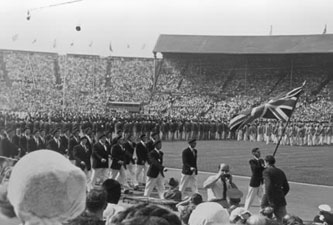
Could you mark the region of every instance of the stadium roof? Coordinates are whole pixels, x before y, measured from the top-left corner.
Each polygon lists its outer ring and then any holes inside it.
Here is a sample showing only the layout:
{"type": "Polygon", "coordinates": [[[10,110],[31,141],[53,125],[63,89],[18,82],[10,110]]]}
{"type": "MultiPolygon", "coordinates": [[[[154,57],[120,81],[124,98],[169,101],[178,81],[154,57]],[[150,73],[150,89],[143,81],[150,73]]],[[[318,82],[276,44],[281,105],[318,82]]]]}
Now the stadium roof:
{"type": "Polygon", "coordinates": [[[333,53],[333,34],[311,35],[269,36],[212,36],[190,35],[171,35],[161,34],[158,39],[153,52],[170,53],[208,54],[285,54],[308,53],[333,53]]]}

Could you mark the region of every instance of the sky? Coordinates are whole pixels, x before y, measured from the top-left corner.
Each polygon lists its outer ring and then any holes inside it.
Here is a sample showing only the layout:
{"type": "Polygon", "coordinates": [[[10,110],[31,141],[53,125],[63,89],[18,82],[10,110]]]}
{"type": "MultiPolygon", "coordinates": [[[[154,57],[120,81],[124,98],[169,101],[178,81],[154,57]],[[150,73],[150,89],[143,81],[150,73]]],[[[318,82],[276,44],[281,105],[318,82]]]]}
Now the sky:
{"type": "Polygon", "coordinates": [[[322,34],[326,23],[328,33],[333,33],[333,0],[327,0],[76,0],[77,2],[50,7],[51,6],[74,0],[0,0],[0,49],[12,49],[51,52],[56,52],[60,54],[74,53],[79,54],[89,54],[107,56],[153,57],[152,51],[160,34],[220,35],[269,35],[272,25],[272,35],[322,34]],[[28,10],[30,14],[30,20],[26,20],[28,10]],[[76,26],[80,26],[82,31],[76,31],[76,26]]]}

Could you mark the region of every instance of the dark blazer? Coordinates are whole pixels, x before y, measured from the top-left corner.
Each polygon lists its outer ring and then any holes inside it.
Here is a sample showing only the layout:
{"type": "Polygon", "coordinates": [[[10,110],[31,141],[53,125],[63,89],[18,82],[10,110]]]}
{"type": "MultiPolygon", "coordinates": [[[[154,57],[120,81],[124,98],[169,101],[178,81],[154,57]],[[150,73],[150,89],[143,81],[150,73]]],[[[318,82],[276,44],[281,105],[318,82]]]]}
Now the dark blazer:
{"type": "Polygon", "coordinates": [[[196,168],[195,173],[197,176],[197,151],[198,150],[194,149],[194,155],[192,151],[189,147],[185,149],[184,149],[182,153],[182,163],[183,161],[182,173],[186,175],[192,175],[193,173],[194,172],[189,169],[192,167],[196,168]]]}
{"type": "Polygon", "coordinates": [[[108,155],[109,155],[106,145],[105,147],[99,142],[93,145],[92,158],[92,168],[108,168],[108,155]],[[106,161],[107,162],[103,162],[100,160],[105,159],[106,161]]]}
{"type": "Polygon", "coordinates": [[[153,150],[154,150],[154,142],[151,138],[146,144],[146,147],[148,151],[149,152],[153,150]]]}
{"type": "Polygon", "coordinates": [[[287,204],[285,198],[285,197],[289,191],[289,186],[285,173],[281,170],[275,167],[267,167],[263,172],[263,176],[265,187],[265,195],[263,198],[263,204],[266,205],[270,206],[274,208],[275,207],[285,206],[287,204]]]}
{"type": "Polygon", "coordinates": [[[69,143],[69,139],[65,136],[61,136],[60,139],[61,145],[63,149],[63,150],[67,155],[68,153],[69,143]]]}
{"type": "Polygon", "coordinates": [[[135,163],[133,157],[135,145],[135,143],[131,142],[132,143],[126,142],[123,146],[125,150],[125,164],[127,165],[131,163],[133,164],[135,163]]]}
{"type": "Polygon", "coordinates": [[[73,151],[74,147],[79,144],[79,141],[75,141],[77,140],[73,137],[71,137],[69,142],[68,149],[68,154],[69,160],[74,160],[73,151]]]}
{"type": "Polygon", "coordinates": [[[55,151],[61,154],[65,154],[65,149],[62,145],[60,140],[59,139],[60,145],[60,147],[54,139],[53,137],[48,143],[47,145],[47,149],[55,151]]]}
{"type": "Polygon", "coordinates": [[[73,149],[73,156],[75,160],[75,165],[79,167],[83,170],[88,169],[86,170],[91,170],[91,163],[90,159],[91,155],[91,151],[87,148],[87,151],[82,145],[78,144],[73,149]],[[81,164],[82,160],[85,164],[83,165],[81,164]]]}
{"type": "Polygon", "coordinates": [[[163,152],[158,153],[156,150],[153,150],[148,153],[149,163],[150,161],[149,167],[147,172],[147,176],[153,178],[157,178],[160,172],[163,177],[164,177],[163,168],[164,170],[163,161],[163,152]]]}
{"type": "Polygon", "coordinates": [[[12,143],[15,145],[19,148],[21,148],[20,145],[20,137],[19,136],[15,134],[12,138],[12,143]]]}
{"type": "Polygon", "coordinates": [[[4,138],[0,140],[0,156],[10,157],[14,157],[18,155],[18,146],[17,146],[11,142],[10,141],[7,137],[4,137],[4,138]]]}
{"type": "Polygon", "coordinates": [[[20,142],[19,140],[21,150],[20,155],[21,157],[25,155],[27,151],[27,139],[23,134],[20,138],[20,142]]]}
{"type": "Polygon", "coordinates": [[[263,182],[263,176],[262,174],[264,169],[264,161],[263,159],[255,160],[257,159],[252,159],[248,161],[250,162],[249,163],[251,168],[252,175],[250,181],[250,187],[259,187],[263,182]]]}
{"type": "Polygon", "coordinates": [[[37,143],[33,137],[30,137],[30,139],[27,139],[27,151],[26,151],[27,153],[35,151],[40,149],[39,147],[39,143],[37,143]]]}
{"type": "Polygon", "coordinates": [[[137,161],[137,165],[144,165],[148,160],[148,151],[146,147],[140,142],[138,144],[137,142],[136,149],[137,161]]]}
{"type": "Polygon", "coordinates": [[[39,149],[46,149],[47,145],[47,143],[44,137],[44,141],[40,136],[39,138],[39,149]]]}
{"type": "MultiPolygon", "coordinates": [[[[112,159],[110,169],[120,170],[121,167],[123,165],[119,163],[119,161],[123,161],[124,163],[125,157],[125,152],[119,144],[117,144],[113,146],[111,150],[111,157],[112,159]]],[[[124,166],[126,169],[125,163],[124,166]]]]}

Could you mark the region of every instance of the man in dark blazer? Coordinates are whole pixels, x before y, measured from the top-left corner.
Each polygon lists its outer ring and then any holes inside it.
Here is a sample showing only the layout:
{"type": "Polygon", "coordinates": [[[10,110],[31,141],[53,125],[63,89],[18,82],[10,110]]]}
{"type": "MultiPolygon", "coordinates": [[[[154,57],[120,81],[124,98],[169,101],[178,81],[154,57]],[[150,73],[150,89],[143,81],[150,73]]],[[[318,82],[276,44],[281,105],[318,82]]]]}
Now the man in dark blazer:
{"type": "Polygon", "coordinates": [[[124,164],[125,162],[128,177],[128,181],[130,185],[133,185],[137,182],[133,181],[135,180],[135,165],[134,154],[135,144],[132,140],[132,136],[129,132],[126,137],[126,138],[125,142],[123,146],[125,151],[125,157],[124,164]]]}
{"type": "Polygon", "coordinates": [[[140,137],[140,143],[139,141],[136,145],[135,152],[137,158],[136,163],[137,166],[135,179],[134,182],[134,188],[137,189],[138,189],[139,182],[140,183],[144,183],[146,182],[146,178],[148,167],[148,152],[146,144],[146,140],[147,138],[145,134],[142,134],[140,137]]]}
{"type": "Polygon", "coordinates": [[[249,162],[251,169],[252,175],[251,177],[247,195],[245,200],[245,204],[244,208],[248,211],[253,201],[256,196],[259,198],[261,204],[261,200],[263,191],[263,186],[262,188],[263,183],[263,179],[262,175],[264,168],[264,160],[260,158],[261,154],[259,148],[253,148],[252,151],[253,159],[250,159],[249,162]]]}
{"type": "Polygon", "coordinates": [[[80,129],[76,128],[74,129],[73,130],[73,134],[70,139],[69,141],[68,150],[68,158],[74,165],[75,163],[75,162],[73,154],[74,147],[80,143],[79,130],[80,129]]]}
{"type": "Polygon", "coordinates": [[[92,187],[91,182],[91,160],[90,160],[92,152],[88,149],[87,144],[88,140],[86,136],[84,136],[80,138],[80,144],[76,145],[73,150],[73,156],[75,160],[75,165],[82,169],[85,173],[87,178],[87,188],[89,191],[92,187]]]}
{"type": "Polygon", "coordinates": [[[157,132],[155,132],[151,134],[151,138],[150,139],[146,144],[148,152],[152,151],[153,149],[154,151],[154,143],[159,140],[160,140],[159,133],[157,132]]]}
{"type": "Polygon", "coordinates": [[[92,156],[92,166],[93,170],[92,181],[92,185],[95,185],[99,178],[99,182],[104,182],[108,177],[108,169],[109,161],[108,163],[109,153],[107,147],[105,144],[106,140],[106,138],[105,134],[100,134],[98,138],[98,142],[93,145],[92,156]]]}
{"type": "Polygon", "coordinates": [[[275,216],[278,222],[282,222],[282,218],[287,214],[286,207],[287,203],[285,197],[289,191],[289,185],[285,174],[282,170],[275,167],[275,159],[273,155],[269,155],[265,157],[265,163],[266,167],[263,172],[263,177],[265,188],[265,193],[263,197],[262,204],[262,208],[269,206],[273,208],[275,216]]]}
{"type": "Polygon", "coordinates": [[[124,141],[123,137],[119,135],[117,143],[111,147],[111,167],[110,165],[111,171],[111,179],[115,179],[116,180],[125,187],[128,187],[126,178],[125,151],[123,147],[124,141]]]}
{"type": "Polygon", "coordinates": [[[149,167],[147,173],[147,180],[144,192],[144,196],[146,197],[150,197],[152,190],[153,190],[155,186],[157,190],[160,198],[163,199],[164,197],[163,195],[165,190],[164,181],[164,174],[167,170],[166,169],[163,165],[163,153],[161,150],[162,144],[160,140],[159,140],[153,144],[154,149],[148,153],[149,161],[149,167]]]}
{"type": "Polygon", "coordinates": [[[18,157],[19,151],[18,152],[18,147],[9,140],[8,135],[6,131],[3,131],[2,135],[1,133],[0,136],[0,156],[6,156],[4,157],[14,158],[18,157]]]}
{"type": "Polygon", "coordinates": [[[65,148],[62,144],[60,138],[60,130],[61,129],[57,128],[53,130],[53,138],[49,141],[47,145],[47,149],[52,150],[64,155],[65,153],[66,155],[65,148]]]}
{"type": "Polygon", "coordinates": [[[33,135],[28,139],[27,140],[27,153],[29,153],[40,149],[39,139],[38,138],[39,134],[39,130],[35,129],[33,132],[33,135]]]}
{"type": "Polygon", "coordinates": [[[190,187],[192,192],[191,194],[194,193],[198,193],[197,176],[198,172],[197,165],[197,151],[195,148],[197,143],[195,138],[188,141],[189,146],[187,147],[189,148],[184,149],[182,153],[182,160],[183,164],[181,178],[179,187],[179,191],[181,192],[183,197],[183,195],[186,188],[186,187],[190,187]]]}

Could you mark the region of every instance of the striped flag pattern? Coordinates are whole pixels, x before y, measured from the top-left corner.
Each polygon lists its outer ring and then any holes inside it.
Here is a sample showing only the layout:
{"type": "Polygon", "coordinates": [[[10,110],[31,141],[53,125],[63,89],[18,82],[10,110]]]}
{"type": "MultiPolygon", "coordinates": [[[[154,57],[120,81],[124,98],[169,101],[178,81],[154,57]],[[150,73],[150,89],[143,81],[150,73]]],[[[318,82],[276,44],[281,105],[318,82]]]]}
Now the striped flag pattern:
{"type": "Polygon", "coordinates": [[[302,86],[294,89],[283,95],[270,100],[262,105],[253,108],[240,113],[235,116],[230,120],[229,125],[230,130],[233,131],[240,129],[245,125],[253,121],[258,118],[275,119],[282,121],[287,121],[291,115],[299,97],[302,94],[305,81],[302,86]]]}

